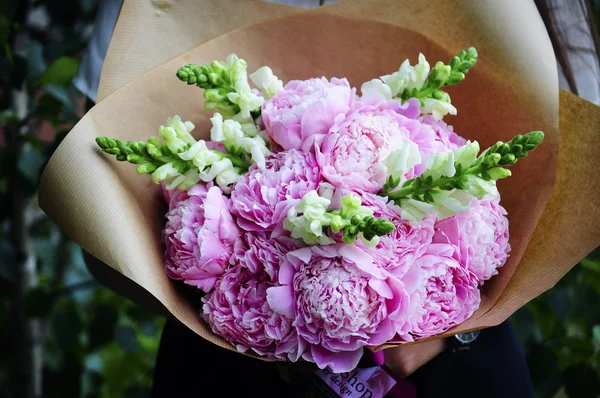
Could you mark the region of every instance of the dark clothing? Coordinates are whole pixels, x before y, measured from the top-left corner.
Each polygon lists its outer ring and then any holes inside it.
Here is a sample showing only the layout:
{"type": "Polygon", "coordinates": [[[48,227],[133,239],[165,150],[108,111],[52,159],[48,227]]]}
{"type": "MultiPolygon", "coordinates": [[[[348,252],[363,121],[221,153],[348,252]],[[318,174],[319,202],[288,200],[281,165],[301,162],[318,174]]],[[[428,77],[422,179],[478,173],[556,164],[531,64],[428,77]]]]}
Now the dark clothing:
{"type": "Polygon", "coordinates": [[[522,349],[510,324],[507,320],[498,326],[482,330],[476,340],[470,344],[469,350],[452,353],[443,353],[413,373],[406,379],[417,387],[418,398],[456,397],[465,398],[529,398],[534,396],[533,389],[522,349]]]}
{"type": "MultiPolygon", "coordinates": [[[[182,396],[207,397],[279,397],[302,396],[300,386],[289,384],[281,379],[275,365],[220,348],[200,338],[184,326],[174,321],[168,321],[163,332],[156,364],[152,398],[182,396]]],[[[521,348],[509,323],[505,322],[499,326],[483,330],[479,336],[470,346],[469,350],[454,353],[444,352],[409,376],[407,380],[416,386],[418,398],[458,397],[463,398],[533,398],[533,391],[528,371],[521,348]]]]}

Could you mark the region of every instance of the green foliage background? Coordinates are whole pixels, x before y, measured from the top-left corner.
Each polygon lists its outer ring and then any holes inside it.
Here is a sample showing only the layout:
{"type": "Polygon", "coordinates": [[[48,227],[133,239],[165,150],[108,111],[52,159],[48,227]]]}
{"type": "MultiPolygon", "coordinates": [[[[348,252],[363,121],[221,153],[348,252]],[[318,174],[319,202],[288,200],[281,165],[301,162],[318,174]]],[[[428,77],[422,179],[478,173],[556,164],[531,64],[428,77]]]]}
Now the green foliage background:
{"type": "MultiPolygon", "coordinates": [[[[23,352],[22,327],[36,329],[33,339],[42,349],[39,356],[42,361],[38,370],[42,376],[41,391],[28,396],[59,397],[143,397],[149,395],[160,333],[164,320],[98,285],[88,273],[79,250],[37,207],[35,200],[40,173],[51,154],[68,131],[85,112],[84,99],[71,83],[90,35],[97,5],[95,0],[48,0],[30,1],[28,13],[44,8],[50,17],[44,26],[28,25],[20,3],[0,0],[0,46],[3,50],[0,66],[0,215],[0,375],[1,395],[7,397],[23,396],[25,379],[20,365],[23,352]],[[19,92],[27,97],[26,109],[17,109],[16,96],[19,92]],[[33,261],[27,272],[22,269],[33,261]]],[[[532,301],[511,318],[524,347],[538,397],[600,398],[600,253],[596,252],[576,266],[555,288],[532,301]]]]}

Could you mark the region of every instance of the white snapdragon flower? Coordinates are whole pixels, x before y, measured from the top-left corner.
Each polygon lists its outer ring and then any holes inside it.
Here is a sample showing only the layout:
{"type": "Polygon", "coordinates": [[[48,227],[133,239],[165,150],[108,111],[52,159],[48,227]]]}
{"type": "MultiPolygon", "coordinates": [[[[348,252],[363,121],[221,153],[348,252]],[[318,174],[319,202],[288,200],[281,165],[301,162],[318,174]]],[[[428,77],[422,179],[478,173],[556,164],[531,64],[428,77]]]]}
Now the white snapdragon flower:
{"type": "Polygon", "coordinates": [[[244,133],[240,124],[236,121],[229,119],[224,121],[222,115],[219,113],[215,113],[211,120],[213,126],[210,131],[212,141],[221,142],[225,141],[236,142],[240,138],[244,137],[244,133]]]}
{"type": "Polygon", "coordinates": [[[432,192],[432,196],[434,200],[433,205],[438,215],[438,219],[445,219],[468,209],[472,201],[473,197],[469,192],[462,190],[455,190],[451,191],[442,191],[432,192]]]}
{"type": "Polygon", "coordinates": [[[236,92],[230,93],[227,94],[228,99],[233,103],[238,105],[240,109],[240,113],[242,117],[246,118],[250,117],[252,111],[256,111],[262,106],[264,102],[264,98],[256,94],[248,87],[248,90],[243,89],[239,90],[236,84],[236,92]]]}
{"type": "Polygon", "coordinates": [[[418,63],[413,68],[414,73],[413,80],[408,83],[407,88],[421,88],[426,80],[429,74],[430,70],[430,66],[425,57],[421,52],[418,57],[418,63]]]}
{"type": "Polygon", "coordinates": [[[310,245],[316,244],[323,245],[334,243],[335,242],[323,232],[323,227],[330,225],[330,219],[327,214],[327,210],[331,202],[328,198],[320,197],[317,191],[313,190],[304,195],[300,202],[295,206],[289,209],[284,224],[285,229],[291,232],[292,238],[301,239],[306,243],[310,245]]]}
{"type": "Polygon", "coordinates": [[[318,187],[318,195],[331,201],[333,200],[333,197],[336,191],[336,187],[333,185],[329,183],[325,182],[321,182],[318,187]]]}
{"type": "Polygon", "coordinates": [[[441,99],[427,98],[423,100],[423,104],[421,107],[421,114],[432,114],[435,120],[441,120],[446,114],[455,115],[457,114],[457,109],[451,104],[450,100],[450,96],[446,92],[441,99]]]}
{"type": "Polygon", "coordinates": [[[492,199],[498,196],[499,194],[494,180],[486,181],[481,178],[474,175],[466,175],[466,181],[463,183],[465,188],[470,194],[479,199],[483,199],[485,197],[492,199]]]}
{"type": "Polygon", "coordinates": [[[229,184],[230,185],[237,182],[241,176],[239,168],[234,167],[230,159],[224,158],[214,163],[207,172],[201,172],[199,176],[202,181],[207,182],[214,180],[217,184],[226,194],[230,192],[229,184]]]}
{"type": "Polygon", "coordinates": [[[388,175],[392,176],[394,179],[399,178],[401,179],[401,183],[406,172],[422,162],[422,159],[417,144],[409,140],[405,140],[400,149],[393,150],[384,160],[384,164],[388,170],[388,175]]]}
{"type": "Polygon", "coordinates": [[[265,100],[267,100],[273,97],[278,93],[283,90],[283,82],[276,77],[273,73],[270,67],[264,66],[257,70],[257,71],[250,75],[250,78],[255,85],[260,89],[265,100]]]}
{"type": "Polygon", "coordinates": [[[361,92],[363,97],[382,96],[388,100],[392,98],[392,91],[390,87],[382,81],[378,79],[372,79],[371,81],[363,83],[361,87],[361,92]]]}
{"type": "Polygon", "coordinates": [[[463,170],[467,168],[475,161],[480,150],[480,147],[477,141],[468,141],[464,146],[457,148],[454,152],[454,156],[455,166],[460,164],[463,170]]]}
{"type": "Polygon", "coordinates": [[[260,108],[264,102],[264,98],[253,92],[248,82],[247,68],[247,64],[243,59],[239,59],[236,54],[232,54],[227,57],[226,64],[232,78],[233,84],[235,91],[227,94],[227,98],[233,103],[239,105],[241,117],[246,119],[250,117],[250,112],[254,111],[260,108]]]}
{"type": "Polygon", "coordinates": [[[218,142],[222,142],[227,146],[240,148],[245,152],[251,155],[252,160],[256,163],[260,169],[265,169],[266,165],[266,158],[270,153],[264,140],[260,135],[246,136],[240,123],[232,119],[223,121],[222,115],[216,112],[215,115],[210,119],[213,125],[211,129],[211,140],[218,142]]]}
{"type": "Polygon", "coordinates": [[[157,168],[152,174],[152,179],[155,184],[157,184],[164,180],[171,179],[177,177],[182,174],[170,163],[167,163],[157,168]]]}
{"type": "Polygon", "coordinates": [[[181,190],[187,190],[197,184],[200,180],[199,174],[197,169],[191,169],[186,172],[174,178],[172,182],[166,186],[167,190],[171,190],[175,188],[179,188],[181,190]]]}
{"type": "Polygon", "coordinates": [[[239,123],[243,132],[245,136],[253,137],[259,135],[260,131],[257,126],[257,122],[255,122],[252,116],[248,115],[248,117],[244,117],[239,113],[231,117],[231,119],[239,123]]]}
{"type": "Polygon", "coordinates": [[[186,151],[177,155],[183,160],[192,161],[201,173],[206,167],[209,167],[220,159],[219,155],[213,151],[207,148],[205,140],[200,140],[195,143],[186,151]]]}
{"type": "Polygon", "coordinates": [[[243,137],[237,140],[237,145],[239,145],[245,152],[250,154],[253,162],[262,170],[264,170],[266,166],[266,158],[271,153],[267,147],[265,142],[261,136],[258,135],[254,137],[243,137]]]}
{"type": "Polygon", "coordinates": [[[157,168],[152,174],[153,183],[165,182],[167,191],[177,188],[183,190],[187,190],[200,181],[198,170],[194,169],[190,169],[182,175],[172,164],[168,163],[157,168]]]}
{"type": "Polygon", "coordinates": [[[418,225],[427,215],[435,212],[436,208],[431,204],[416,200],[412,199],[403,199],[400,204],[401,210],[401,217],[409,222],[414,225],[418,225]]]}
{"type": "Polygon", "coordinates": [[[382,76],[380,77],[383,82],[390,87],[392,96],[396,96],[404,91],[404,90],[413,79],[417,80],[414,72],[414,68],[410,64],[407,58],[401,65],[399,70],[389,75],[382,76]]]}
{"type": "Polygon", "coordinates": [[[402,63],[398,71],[389,75],[381,76],[381,80],[390,87],[392,96],[396,96],[401,93],[407,88],[421,88],[428,76],[430,71],[430,66],[423,54],[419,54],[418,60],[418,64],[414,66],[411,66],[409,60],[407,59],[402,63]]]}
{"type": "Polygon", "coordinates": [[[318,220],[322,219],[325,215],[330,204],[330,200],[326,198],[320,197],[316,190],[312,190],[305,194],[298,205],[296,207],[297,211],[302,213],[308,218],[312,220],[318,220]]]}
{"type": "Polygon", "coordinates": [[[247,64],[245,60],[238,58],[236,54],[230,54],[226,59],[225,63],[227,68],[230,73],[234,87],[238,92],[238,88],[243,91],[247,89],[250,90],[250,87],[248,83],[247,72],[247,64]]]}
{"type": "Polygon", "coordinates": [[[432,176],[434,180],[438,179],[443,176],[450,177],[454,176],[456,172],[454,164],[455,159],[454,152],[439,152],[427,158],[424,162],[424,165],[428,168],[424,171],[423,176],[426,177],[432,176]]]}
{"type": "Polygon", "coordinates": [[[159,133],[172,153],[177,153],[183,151],[188,145],[192,145],[196,142],[190,133],[195,127],[193,123],[189,121],[182,122],[180,115],[176,115],[167,119],[166,126],[161,125],[159,128],[159,133]]]}

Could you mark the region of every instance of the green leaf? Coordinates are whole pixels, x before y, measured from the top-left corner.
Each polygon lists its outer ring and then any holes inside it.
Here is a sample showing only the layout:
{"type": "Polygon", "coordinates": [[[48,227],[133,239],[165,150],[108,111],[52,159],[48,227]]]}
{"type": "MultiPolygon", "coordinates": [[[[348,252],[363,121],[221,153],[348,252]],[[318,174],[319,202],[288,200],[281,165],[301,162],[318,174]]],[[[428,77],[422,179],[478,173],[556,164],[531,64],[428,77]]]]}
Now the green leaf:
{"type": "Polygon", "coordinates": [[[42,87],[50,94],[50,95],[61,103],[68,112],[73,113],[75,112],[75,106],[65,87],[57,85],[46,85],[42,87]]]}
{"type": "Polygon", "coordinates": [[[69,297],[63,297],[55,308],[52,315],[50,323],[54,338],[60,348],[64,351],[69,352],[73,352],[73,348],[82,329],[82,323],[78,312],[76,303],[69,297]]]}
{"type": "Polygon", "coordinates": [[[78,70],[79,66],[79,61],[73,57],[62,56],[55,60],[46,70],[42,76],[38,81],[38,84],[44,84],[65,85],[71,82],[78,70]]]}
{"type": "Polygon", "coordinates": [[[27,55],[29,71],[31,74],[37,77],[42,75],[47,68],[47,65],[43,55],[43,46],[39,41],[30,39],[27,44],[27,55]]]}
{"type": "Polygon", "coordinates": [[[592,328],[593,338],[594,340],[597,345],[600,346],[600,325],[594,325],[593,330],[592,328]]]}
{"type": "Polygon", "coordinates": [[[41,286],[36,288],[35,288],[29,292],[26,298],[25,304],[26,312],[27,316],[33,318],[46,318],[52,309],[53,301],[51,293],[49,292],[47,288],[41,286]]]}
{"type": "Polygon", "coordinates": [[[580,265],[584,268],[589,270],[592,271],[600,273],[600,260],[598,259],[593,259],[590,257],[581,260],[580,265]]]}
{"type": "Polygon", "coordinates": [[[547,339],[551,336],[555,326],[556,320],[554,313],[551,308],[546,301],[537,300],[532,302],[530,308],[532,312],[534,318],[541,332],[543,341],[547,339]]]}
{"type": "Polygon", "coordinates": [[[584,364],[577,364],[567,369],[564,373],[564,382],[566,391],[569,397],[576,398],[597,398],[600,394],[600,379],[596,373],[591,367],[584,364]]]}
{"type": "Polygon", "coordinates": [[[118,319],[118,314],[116,309],[113,305],[101,304],[95,308],[92,321],[89,328],[89,349],[92,351],[109,343],[114,339],[115,333],[115,329],[118,319]]]}
{"type": "Polygon", "coordinates": [[[126,352],[134,352],[139,350],[140,346],[139,342],[137,338],[135,330],[131,327],[127,326],[123,326],[117,328],[115,335],[116,340],[119,344],[122,349],[126,352]]]}
{"type": "Polygon", "coordinates": [[[542,344],[534,344],[531,348],[527,356],[528,367],[530,371],[531,379],[536,391],[541,397],[552,397],[560,387],[561,383],[561,375],[557,365],[557,361],[556,357],[551,349],[542,344]]]}
{"type": "Polygon", "coordinates": [[[0,113],[0,124],[9,125],[14,125],[18,124],[20,120],[19,119],[13,109],[6,109],[0,113]]]}
{"type": "Polygon", "coordinates": [[[18,159],[18,163],[17,167],[20,174],[24,177],[30,182],[34,184],[38,182],[41,169],[45,163],[46,157],[40,152],[34,149],[29,146],[27,146],[23,151],[18,159]]]}

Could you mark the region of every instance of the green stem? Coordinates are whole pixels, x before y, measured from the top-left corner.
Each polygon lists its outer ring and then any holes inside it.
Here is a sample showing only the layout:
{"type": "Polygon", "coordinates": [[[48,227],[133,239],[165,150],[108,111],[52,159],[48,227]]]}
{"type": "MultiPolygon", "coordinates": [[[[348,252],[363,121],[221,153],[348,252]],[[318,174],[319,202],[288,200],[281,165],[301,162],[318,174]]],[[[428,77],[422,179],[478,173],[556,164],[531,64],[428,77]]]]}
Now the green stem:
{"type": "Polygon", "coordinates": [[[406,184],[407,186],[395,191],[391,192],[387,195],[390,200],[399,200],[404,199],[410,196],[420,196],[431,190],[435,189],[455,183],[459,183],[464,176],[471,175],[480,175],[484,170],[481,164],[476,166],[471,167],[464,172],[455,174],[454,176],[450,177],[443,176],[434,181],[430,184],[422,185],[415,189],[412,185],[417,178],[408,180],[406,184]]]}
{"type": "Polygon", "coordinates": [[[246,170],[248,169],[248,163],[243,160],[237,157],[227,154],[225,154],[219,151],[213,151],[216,152],[222,159],[224,158],[228,159],[232,162],[233,166],[241,169],[245,171],[246,170]]]}

